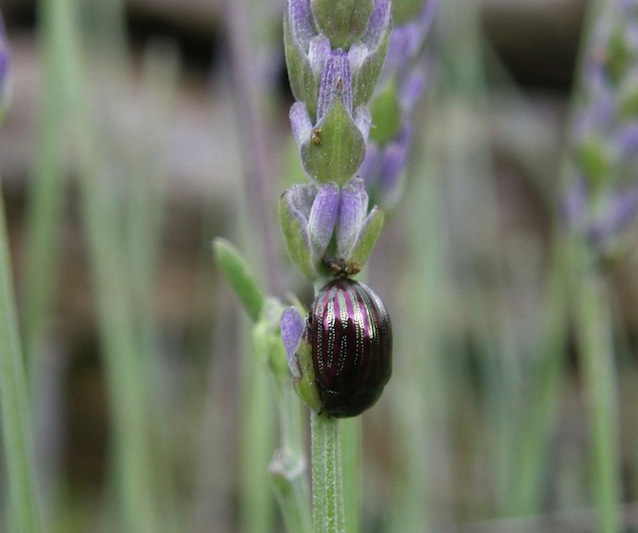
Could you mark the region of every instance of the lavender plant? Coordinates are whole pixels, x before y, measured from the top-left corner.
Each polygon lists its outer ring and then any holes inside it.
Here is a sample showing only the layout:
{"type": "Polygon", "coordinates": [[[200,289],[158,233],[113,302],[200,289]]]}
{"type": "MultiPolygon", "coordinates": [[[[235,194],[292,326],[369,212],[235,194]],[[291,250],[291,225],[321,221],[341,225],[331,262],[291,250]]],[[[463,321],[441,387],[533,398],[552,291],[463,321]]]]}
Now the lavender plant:
{"type": "MultiPolygon", "coordinates": [[[[399,2],[401,20],[406,23],[396,32],[390,33],[390,4],[383,1],[338,3],[306,1],[289,1],[285,13],[284,34],[290,83],[296,101],[290,112],[292,127],[303,165],[312,182],[294,186],[282,195],[280,212],[281,222],[291,260],[315,284],[316,300],[306,327],[297,308],[289,308],[282,317],[282,334],[297,391],[313,411],[313,476],[315,527],[320,530],[338,530],[342,527],[339,469],[339,448],[332,443],[337,424],[325,415],[350,416],[358,414],[375,402],[389,377],[391,336],[389,325],[380,327],[380,350],[361,354],[347,343],[358,334],[349,332],[344,325],[349,309],[360,309],[365,313],[374,306],[364,304],[359,308],[350,290],[332,282],[324,285],[328,278],[356,275],[366,262],[383,226],[383,212],[376,204],[369,210],[369,190],[389,207],[398,195],[398,180],[405,164],[410,135],[408,116],[423,86],[423,75],[413,65],[432,17],[434,2],[422,9],[422,2],[399,2]],[[350,367],[359,364],[373,380],[364,383],[350,367]],[[375,361],[387,359],[387,373],[376,373],[375,361]],[[388,45],[393,54],[382,69],[388,45]],[[374,97],[373,115],[366,104],[374,97]],[[384,84],[376,86],[381,75],[384,84]],[[335,338],[342,340],[337,348],[335,338]]],[[[384,316],[385,310],[371,313],[370,323],[384,316]]],[[[355,316],[347,316],[348,324],[359,326],[355,316]]],[[[360,329],[365,339],[369,330],[362,324],[360,329]]]]}
{"type": "MultiPolygon", "coordinates": [[[[320,301],[321,287],[332,276],[355,275],[366,262],[383,225],[383,212],[375,206],[368,212],[369,198],[361,179],[355,176],[364,158],[371,125],[371,115],[366,105],[372,96],[381,71],[390,37],[390,3],[386,1],[333,2],[323,1],[289,1],[286,7],[284,22],[284,41],[291,88],[297,101],[290,110],[291,124],[304,168],[313,182],[294,186],[282,195],[280,217],[288,251],[293,263],[315,284],[319,305],[315,302],[314,321],[321,323],[313,336],[296,308],[289,308],[282,317],[282,333],[297,390],[312,409],[312,440],[313,514],[316,531],[344,531],[345,525],[341,455],[337,422],[326,413],[357,414],[374,403],[389,375],[389,371],[373,383],[361,383],[357,376],[363,373],[352,362],[361,359],[360,369],[370,364],[369,354],[359,351],[347,326],[360,328],[364,338],[376,337],[373,321],[365,328],[354,315],[330,320],[338,308],[358,309],[366,315],[369,307],[357,304],[353,292],[336,290],[320,301]],[[367,389],[375,392],[352,410],[353,395],[367,389]],[[338,412],[326,405],[326,395],[338,397],[338,412]],[[342,339],[340,346],[329,343],[337,337],[342,339]]],[[[377,354],[390,360],[389,344],[377,354]]],[[[356,527],[357,519],[349,518],[349,527],[356,527]]]]}
{"type": "Polygon", "coordinates": [[[568,169],[568,181],[563,204],[567,225],[576,244],[572,259],[579,344],[583,363],[586,401],[589,415],[594,495],[597,505],[599,530],[611,532],[620,530],[620,515],[621,481],[619,467],[619,429],[618,388],[615,367],[609,295],[604,260],[614,256],[621,249],[623,230],[635,218],[638,207],[638,191],[636,179],[636,149],[638,145],[638,93],[636,84],[638,72],[638,7],[635,2],[618,0],[609,3],[593,4],[590,36],[586,45],[581,75],[582,92],[577,98],[572,129],[572,152],[568,169]]]}
{"type": "MultiPolygon", "coordinates": [[[[256,341],[278,381],[282,376],[282,342],[285,349],[285,376],[292,374],[296,392],[311,409],[313,501],[315,531],[343,531],[346,526],[343,496],[341,453],[336,418],[356,415],[375,404],[391,373],[391,328],[386,308],[370,288],[351,279],[362,270],[383,227],[384,211],[370,202],[369,186],[378,198],[397,197],[399,176],[405,164],[410,135],[409,114],[423,87],[423,71],[414,68],[432,17],[434,2],[399,2],[401,20],[407,24],[392,38],[390,0],[351,0],[343,3],[326,0],[288,0],[284,16],[284,44],[291,88],[296,100],[290,111],[292,130],[309,183],[294,185],[280,196],[280,221],[289,256],[297,268],[314,284],[317,297],[308,323],[301,305],[290,307],[281,312],[280,334],[271,320],[274,312],[282,307],[278,300],[265,298],[238,252],[222,240],[216,243],[217,260],[256,324],[255,330],[271,337],[269,342],[256,341]],[[395,59],[383,67],[389,45],[395,59]],[[374,97],[375,119],[369,105],[374,97]],[[391,116],[398,109],[398,121],[391,116]]],[[[303,504],[283,503],[282,495],[291,492],[287,489],[278,491],[283,510],[297,508],[291,515],[303,516],[303,504]]],[[[357,519],[348,520],[348,530],[356,530],[357,519]]]]}

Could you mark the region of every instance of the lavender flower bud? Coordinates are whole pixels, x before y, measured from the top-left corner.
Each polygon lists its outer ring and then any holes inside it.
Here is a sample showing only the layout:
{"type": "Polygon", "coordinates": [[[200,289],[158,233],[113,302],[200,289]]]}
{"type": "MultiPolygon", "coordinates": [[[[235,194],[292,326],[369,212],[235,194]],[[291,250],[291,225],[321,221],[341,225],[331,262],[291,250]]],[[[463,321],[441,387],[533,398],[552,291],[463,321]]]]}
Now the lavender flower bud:
{"type": "Polygon", "coordinates": [[[341,189],[334,183],[323,184],[317,188],[314,184],[294,185],[282,195],[280,206],[280,218],[287,247],[292,261],[309,279],[314,280],[327,273],[326,269],[349,274],[357,273],[368,258],[383,226],[383,214],[376,206],[368,214],[368,197],[361,179],[356,179],[341,189]],[[328,250],[334,235],[336,244],[335,250],[328,250]]]}
{"type": "Polygon", "coordinates": [[[314,184],[295,185],[286,191],[281,197],[280,208],[280,219],[288,251],[293,262],[308,278],[313,280],[318,277],[323,257],[330,242],[338,216],[339,206],[339,189],[335,183],[322,184],[318,189],[314,184]]]}
{"type": "Polygon", "coordinates": [[[357,273],[366,262],[378,237],[383,226],[383,213],[375,206],[368,214],[368,195],[365,190],[363,180],[355,179],[342,189],[341,194],[339,215],[336,228],[337,258],[343,261],[345,270],[350,273],[357,273]]]}
{"type": "Polygon", "coordinates": [[[289,369],[294,378],[301,378],[301,372],[296,355],[305,327],[304,321],[296,307],[290,307],[285,309],[281,316],[280,323],[281,338],[286,351],[289,369]]]}
{"type": "Polygon", "coordinates": [[[296,392],[305,403],[312,409],[316,411],[321,410],[322,404],[317,388],[312,358],[312,349],[307,334],[306,322],[296,307],[289,307],[282,312],[280,324],[281,335],[287,355],[288,363],[296,392]]]}

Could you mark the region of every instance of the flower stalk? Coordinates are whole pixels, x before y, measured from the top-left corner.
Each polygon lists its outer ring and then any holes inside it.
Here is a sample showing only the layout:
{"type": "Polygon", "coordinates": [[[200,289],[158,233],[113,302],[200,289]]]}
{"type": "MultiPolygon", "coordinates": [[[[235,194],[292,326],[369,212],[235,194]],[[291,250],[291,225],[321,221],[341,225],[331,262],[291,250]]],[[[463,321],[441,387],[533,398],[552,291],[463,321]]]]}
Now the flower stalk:
{"type": "Polygon", "coordinates": [[[598,531],[611,532],[620,531],[621,472],[620,467],[619,400],[608,286],[606,277],[609,261],[621,257],[623,250],[623,230],[634,221],[638,208],[638,185],[635,167],[638,144],[638,93],[636,82],[638,59],[638,8],[635,3],[617,0],[608,3],[594,2],[591,7],[590,26],[581,67],[581,93],[576,95],[567,186],[563,201],[563,212],[573,240],[574,251],[572,259],[576,308],[574,309],[578,326],[577,339],[583,366],[584,394],[589,420],[589,431],[592,459],[593,497],[597,505],[598,531]]]}

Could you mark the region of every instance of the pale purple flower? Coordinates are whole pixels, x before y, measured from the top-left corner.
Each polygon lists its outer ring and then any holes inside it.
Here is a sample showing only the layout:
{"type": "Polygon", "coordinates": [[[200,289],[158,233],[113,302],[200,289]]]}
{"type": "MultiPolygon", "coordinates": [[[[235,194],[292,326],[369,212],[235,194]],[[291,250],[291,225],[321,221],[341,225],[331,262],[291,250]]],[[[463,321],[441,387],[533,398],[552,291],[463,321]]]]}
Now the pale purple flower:
{"type": "Polygon", "coordinates": [[[415,19],[393,29],[381,82],[392,80],[398,84],[396,98],[401,115],[400,126],[390,139],[382,143],[370,141],[360,172],[375,202],[386,208],[393,208],[399,199],[403,188],[402,180],[409,153],[412,129],[411,125],[413,110],[427,86],[427,72],[430,59],[424,51],[424,44],[431,31],[438,4],[437,0],[425,0],[420,15],[415,19]]]}

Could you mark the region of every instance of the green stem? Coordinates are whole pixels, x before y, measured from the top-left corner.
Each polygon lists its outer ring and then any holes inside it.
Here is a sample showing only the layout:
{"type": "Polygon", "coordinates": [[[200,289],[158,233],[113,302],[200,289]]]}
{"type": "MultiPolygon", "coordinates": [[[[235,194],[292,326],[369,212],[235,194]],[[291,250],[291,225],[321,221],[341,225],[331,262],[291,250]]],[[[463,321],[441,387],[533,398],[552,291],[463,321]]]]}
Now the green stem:
{"type": "Polygon", "coordinates": [[[556,421],[564,366],[564,352],[567,330],[567,314],[568,300],[566,292],[566,282],[569,263],[569,247],[562,241],[557,239],[553,246],[552,266],[545,301],[542,330],[543,334],[539,351],[539,359],[534,370],[532,396],[524,423],[525,431],[519,432],[520,438],[513,468],[518,469],[517,483],[512,492],[511,511],[517,515],[529,515],[539,512],[541,503],[543,477],[547,472],[543,466],[546,459],[551,433],[556,421]]]}
{"type": "Polygon", "coordinates": [[[278,399],[281,430],[281,448],[276,452],[270,467],[270,471],[274,487],[287,531],[297,533],[312,533],[313,528],[309,503],[309,490],[306,474],[306,462],[304,458],[304,435],[302,423],[302,412],[303,406],[290,384],[286,383],[280,383],[278,399]]]}
{"type": "Polygon", "coordinates": [[[592,267],[583,272],[579,278],[577,305],[578,340],[582,361],[586,403],[590,424],[590,440],[595,497],[597,505],[598,521],[598,531],[606,533],[615,533],[620,531],[620,512],[619,507],[621,488],[619,466],[619,422],[618,389],[614,358],[609,297],[604,276],[599,270],[592,267]]]}
{"type": "Polygon", "coordinates": [[[8,479],[8,531],[27,533],[41,531],[41,521],[36,486],[35,459],[33,451],[32,425],[29,396],[19,338],[11,271],[8,241],[5,223],[4,204],[0,197],[0,400],[2,420],[1,428],[4,441],[4,461],[8,479]]]}
{"type": "Polygon", "coordinates": [[[311,411],[311,444],[313,500],[313,520],[316,533],[345,533],[342,468],[339,435],[339,420],[311,411]]]}

